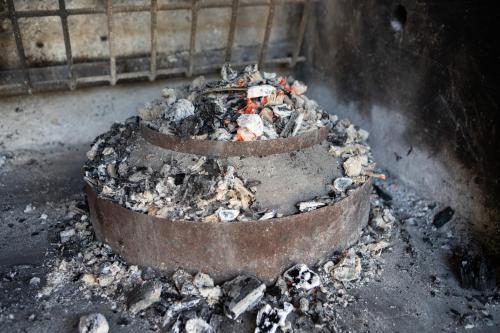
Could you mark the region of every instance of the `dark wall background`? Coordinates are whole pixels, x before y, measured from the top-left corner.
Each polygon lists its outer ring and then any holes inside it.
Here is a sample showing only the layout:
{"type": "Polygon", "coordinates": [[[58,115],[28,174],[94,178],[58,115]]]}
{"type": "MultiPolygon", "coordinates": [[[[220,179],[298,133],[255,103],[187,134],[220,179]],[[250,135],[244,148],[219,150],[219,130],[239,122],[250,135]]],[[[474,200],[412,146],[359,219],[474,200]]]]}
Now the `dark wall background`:
{"type": "Polygon", "coordinates": [[[332,111],[355,120],[372,132],[371,142],[377,162],[408,182],[432,195],[438,200],[449,204],[465,217],[481,225],[479,229],[498,232],[498,213],[500,137],[499,133],[500,55],[498,51],[500,16],[494,1],[455,1],[323,0],[315,9],[313,20],[308,32],[310,37],[307,46],[312,66],[305,69],[304,74],[311,83],[311,93],[325,105],[331,106],[332,111]]]}

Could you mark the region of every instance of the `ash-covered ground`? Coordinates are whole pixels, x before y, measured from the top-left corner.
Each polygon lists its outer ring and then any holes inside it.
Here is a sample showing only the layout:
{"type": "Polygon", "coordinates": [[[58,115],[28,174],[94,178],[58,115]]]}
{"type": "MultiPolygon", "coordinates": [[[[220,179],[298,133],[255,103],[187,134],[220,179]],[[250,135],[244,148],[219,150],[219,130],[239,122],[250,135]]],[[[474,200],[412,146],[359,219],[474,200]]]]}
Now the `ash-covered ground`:
{"type": "Polygon", "coordinates": [[[494,288],[493,268],[482,250],[468,236],[468,223],[438,203],[423,197],[390,175],[387,181],[378,183],[373,193],[370,221],[357,244],[343,253],[338,253],[310,268],[314,274],[299,266],[295,271],[309,278],[301,281],[292,271],[279,277],[276,284],[265,288],[260,282],[243,276],[227,283],[213,286],[208,276],[178,272],[173,276],[151,268],[128,265],[105,246],[94,239],[83,194],[80,170],[87,145],[63,147],[53,151],[18,151],[7,157],[0,170],[1,197],[0,212],[0,332],[76,332],[81,317],[93,313],[100,313],[105,317],[111,332],[210,330],[225,332],[253,332],[259,323],[261,333],[264,329],[289,330],[296,332],[388,332],[399,331],[412,332],[459,331],[498,332],[500,324],[499,292],[494,288]]]}

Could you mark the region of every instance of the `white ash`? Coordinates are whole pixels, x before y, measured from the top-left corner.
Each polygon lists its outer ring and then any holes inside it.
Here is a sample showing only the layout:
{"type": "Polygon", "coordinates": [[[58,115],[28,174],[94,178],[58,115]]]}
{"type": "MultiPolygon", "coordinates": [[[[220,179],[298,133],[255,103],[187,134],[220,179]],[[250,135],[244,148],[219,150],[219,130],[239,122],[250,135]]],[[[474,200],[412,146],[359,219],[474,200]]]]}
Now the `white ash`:
{"type": "Polygon", "coordinates": [[[223,65],[221,69],[221,76],[224,81],[230,81],[234,80],[238,76],[238,72],[232,69],[230,65],[230,64],[227,63],[223,65]]]}
{"type": "Polygon", "coordinates": [[[168,109],[161,115],[166,119],[170,119],[175,122],[179,122],[184,119],[190,116],[194,115],[194,111],[195,109],[193,104],[189,100],[185,99],[179,99],[168,109]]]}
{"type": "Polygon", "coordinates": [[[6,164],[7,160],[7,156],[3,155],[0,155],[0,169],[6,164]]]}
{"type": "Polygon", "coordinates": [[[64,243],[68,242],[71,237],[75,236],[75,233],[76,235],[75,229],[71,228],[72,229],[65,230],[60,233],[61,242],[64,243]]]}
{"type": "Polygon", "coordinates": [[[307,202],[302,202],[298,203],[298,208],[300,212],[308,212],[324,206],[327,204],[323,202],[313,201],[305,201],[307,202]]]}
{"type": "Polygon", "coordinates": [[[273,308],[268,304],[259,310],[256,320],[256,324],[257,326],[254,332],[257,333],[275,333],[279,327],[284,331],[286,331],[286,319],[289,314],[294,308],[292,304],[285,302],[283,305],[283,309],[273,308]]]}
{"type": "Polygon", "coordinates": [[[104,141],[105,140],[99,139],[95,141],[90,150],[86,153],[87,158],[90,160],[94,160],[95,157],[100,146],[104,141]]]}
{"type": "Polygon", "coordinates": [[[354,249],[350,249],[345,256],[341,259],[339,263],[334,266],[331,271],[332,278],[338,281],[344,282],[348,282],[360,279],[361,269],[361,261],[354,251],[354,249]]]}
{"type": "Polygon", "coordinates": [[[109,329],[109,325],[106,319],[102,314],[98,313],[94,313],[84,316],[82,316],[79,321],[78,330],[79,333],[108,333],[109,329]]]}
{"type": "Polygon", "coordinates": [[[270,211],[269,211],[263,214],[259,219],[260,220],[265,220],[273,218],[277,216],[277,215],[276,211],[272,210],[270,211]]]}
{"type": "Polygon", "coordinates": [[[36,211],[36,207],[34,206],[30,203],[27,205],[26,206],[23,212],[26,213],[30,213],[34,211],[35,209],[36,211]]]}
{"type": "Polygon", "coordinates": [[[39,285],[41,281],[42,280],[38,277],[34,277],[30,279],[29,284],[35,286],[39,285]]]}
{"type": "Polygon", "coordinates": [[[351,177],[355,177],[360,175],[362,171],[363,163],[362,158],[359,156],[352,156],[354,157],[350,157],[343,163],[343,167],[347,176],[351,177]]]}
{"type": "Polygon", "coordinates": [[[353,125],[347,119],[343,119],[336,122],[329,134],[329,141],[331,142],[330,153],[334,156],[344,159],[342,165],[346,176],[352,179],[354,183],[359,184],[363,183],[372,175],[375,168],[369,145],[366,142],[369,136],[368,132],[353,125]]]}
{"type": "MultiPolygon", "coordinates": [[[[161,93],[166,102],[169,106],[175,103],[177,99],[177,95],[175,89],[169,88],[164,88],[161,93]]],[[[159,116],[155,117],[156,118],[160,117],[159,116]]]]}
{"type": "Polygon", "coordinates": [[[186,333],[215,333],[215,330],[204,320],[200,318],[192,318],[194,319],[189,319],[186,323],[184,329],[186,333]]]}
{"type": "Polygon", "coordinates": [[[303,264],[299,264],[292,267],[286,271],[283,275],[284,279],[290,283],[293,287],[293,288],[306,290],[307,291],[315,288],[321,286],[321,281],[319,276],[305,265],[303,264]]]}
{"type": "Polygon", "coordinates": [[[240,127],[248,129],[251,132],[257,137],[261,136],[264,130],[264,126],[262,120],[260,116],[256,114],[245,114],[238,117],[237,122],[240,127]]]}
{"type": "Polygon", "coordinates": [[[268,85],[255,85],[257,86],[252,86],[248,88],[247,93],[247,98],[251,98],[266,97],[271,95],[276,92],[276,88],[274,86],[268,85]]]}
{"type": "Polygon", "coordinates": [[[345,177],[339,177],[334,180],[334,184],[333,185],[335,190],[341,193],[346,191],[353,183],[353,181],[351,178],[345,177]]]}

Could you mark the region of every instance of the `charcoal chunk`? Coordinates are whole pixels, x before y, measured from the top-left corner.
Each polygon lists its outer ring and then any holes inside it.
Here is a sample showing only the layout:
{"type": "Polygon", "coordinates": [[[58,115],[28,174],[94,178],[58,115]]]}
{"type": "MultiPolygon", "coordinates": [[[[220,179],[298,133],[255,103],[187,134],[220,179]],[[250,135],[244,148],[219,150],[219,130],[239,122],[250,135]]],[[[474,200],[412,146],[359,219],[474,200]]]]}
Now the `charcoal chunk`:
{"type": "Polygon", "coordinates": [[[140,286],[136,288],[129,294],[127,303],[129,311],[133,314],[136,314],[141,311],[146,309],[152,305],[160,300],[160,298],[162,287],[160,283],[156,281],[149,281],[140,286]]]}
{"type": "Polygon", "coordinates": [[[450,207],[448,206],[439,212],[434,216],[433,223],[436,228],[440,228],[444,225],[450,221],[454,214],[454,210],[450,207]]]}
{"type": "Polygon", "coordinates": [[[388,202],[392,202],[393,198],[391,194],[387,191],[381,187],[375,184],[373,184],[373,187],[376,193],[383,201],[388,202]]]}
{"type": "Polygon", "coordinates": [[[260,300],[263,297],[266,286],[260,281],[254,277],[248,276],[239,276],[234,279],[224,284],[223,288],[228,298],[224,305],[224,314],[231,319],[236,319],[243,313],[253,308],[260,300]]]}
{"type": "Polygon", "coordinates": [[[176,129],[176,134],[182,138],[189,138],[190,136],[194,136],[200,134],[200,130],[203,125],[203,123],[200,118],[194,115],[191,115],[181,120],[179,125],[176,129]]]}

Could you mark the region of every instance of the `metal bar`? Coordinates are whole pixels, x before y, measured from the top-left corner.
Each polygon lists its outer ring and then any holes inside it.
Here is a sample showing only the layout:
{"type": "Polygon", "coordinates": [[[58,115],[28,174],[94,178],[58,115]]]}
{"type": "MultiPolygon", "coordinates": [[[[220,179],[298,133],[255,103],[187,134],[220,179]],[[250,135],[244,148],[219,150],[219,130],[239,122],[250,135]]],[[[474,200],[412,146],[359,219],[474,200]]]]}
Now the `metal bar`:
{"type": "Polygon", "coordinates": [[[233,0],[232,5],[232,13],[231,17],[230,28],[228,36],[228,43],[227,41],[225,60],[226,62],[230,62],[231,60],[232,53],[232,49],[234,41],[238,12],[239,4],[239,0],[233,0]]]}
{"type": "Polygon", "coordinates": [[[108,34],[109,55],[110,61],[110,72],[111,82],[110,80],[111,85],[115,85],[116,83],[116,61],[113,44],[113,9],[112,0],[107,0],[107,12],[108,34]]]}
{"type": "Polygon", "coordinates": [[[167,68],[165,69],[158,69],[157,72],[157,76],[162,75],[169,75],[178,74],[182,74],[186,73],[187,69],[185,68],[167,68]]]}
{"type": "Polygon", "coordinates": [[[31,80],[27,65],[25,53],[19,26],[14,5],[13,0],[7,0],[7,3],[9,15],[12,25],[17,50],[20,63],[25,79],[24,83],[29,94],[31,92],[31,80]]]}
{"type": "Polygon", "coordinates": [[[130,79],[148,77],[148,79],[150,75],[150,71],[141,71],[137,72],[131,72],[121,73],[117,74],[117,78],[118,80],[123,79],[130,79]]]}
{"type": "MultiPolygon", "coordinates": [[[[8,84],[4,85],[0,85],[0,95],[5,96],[17,95],[26,93],[26,85],[22,84],[8,84]]],[[[107,83],[111,83],[111,75],[101,75],[99,76],[95,76],[75,77],[75,81],[77,86],[80,84],[93,84],[105,82],[107,83]]],[[[58,87],[67,86],[67,80],[60,80],[58,81],[42,81],[36,83],[36,90],[42,90],[39,88],[45,88],[44,91],[55,90],[62,90],[58,87]]],[[[166,76],[184,74],[187,72],[187,68],[180,67],[178,68],[173,68],[157,69],[157,77],[161,75],[166,76]]],[[[271,66],[290,65],[292,61],[292,57],[285,57],[281,58],[274,58],[267,61],[264,65],[271,66]]],[[[118,79],[131,79],[149,76],[150,71],[138,72],[122,73],[117,75],[118,79]]],[[[205,74],[221,68],[223,64],[214,64],[210,65],[197,67],[193,74],[205,74]]],[[[238,62],[233,64],[234,67],[243,67],[254,63],[254,61],[245,61],[243,62],[238,62]]],[[[302,56],[298,56],[297,62],[304,62],[306,58],[302,56]]]]}
{"type": "Polygon", "coordinates": [[[186,75],[189,77],[193,75],[192,74],[194,66],[194,61],[196,36],[198,16],[199,4],[199,0],[192,0],[191,26],[190,46],[189,53],[189,61],[188,70],[186,75]]]}
{"type": "MultiPolygon", "coordinates": [[[[271,65],[269,66],[276,65],[290,65],[292,61],[292,57],[284,57],[280,58],[274,58],[266,61],[263,65],[271,65]]],[[[211,64],[213,65],[200,66],[196,69],[198,70],[193,73],[200,74],[204,73],[221,68],[223,64],[211,64]]],[[[232,66],[237,67],[242,67],[256,63],[253,61],[243,61],[232,64],[232,66]]],[[[297,62],[303,62],[307,59],[302,56],[297,57],[297,62]]]]}
{"type": "Polygon", "coordinates": [[[306,1],[304,5],[303,11],[299,27],[299,34],[294,49],[291,66],[293,67],[296,65],[298,56],[299,56],[301,49],[305,32],[306,25],[308,16],[311,8],[311,1],[306,1]]]}
{"type": "Polygon", "coordinates": [[[100,7],[90,8],[82,8],[70,9],[66,9],[66,10],[68,13],[68,15],[81,15],[100,14],[105,14],[106,12],[106,8],[99,6],[100,7]]]}
{"type": "Polygon", "coordinates": [[[150,74],[149,78],[151,82],[156,78],[157,62],[157,17],[158,5],[157,0],[151,0],[151,11],[150,15],[151,23],[150,31],[151,35],[151,47],[150,70],[150,74]]]}
{"type": "Polygon", "coordinates": [[[259,68],[261,68],[264,63],[268,47],[271,32],[273,20],[274,19],[275,5],[274,0],[271,0],[269,7],[268,17],[267,20],[265,33],[263,43],[261,49],[259,60],[259,68]]]}
{"type": "Polygon", "coordinates": [[[65,49],[67,61],[68,73],[68,85],[71,90],[75,89],[76,83],[74,79],[73,70],[73,65],[72,52],[68,24],[66,8],[65,4],[65,0],[59,0],[59,6],[61,14],[60,18],[61,20],[65,49]]]}
{"type": "Polygon", "coordinates": [[[108,75],[103,75],[101,76],[94,76],[80,77],[76,78],[76,82],[79,83],[88,83],[107,82],[111,82],[111,77],[108,75]]]}
{"type": "MultiPolygon", "coordinates": [[[[20,61],[19,75],[24,75],[25,78],[23,84],[0,84],[0,95],[12,93],[20,93],[20,87],[24,87],[24,93],[39,90],[39,88],[56,89],[61,90],[63,85],[69,86],[72,90],[77,84],[88,83],[108,82],[113,86],[121,79],[130,79],[147,77],[151,80],[155,80],[159,75],[165,76],[182,74],[189,76],[208,73],[221,67],[223,64],[213,64],[195,67],[196,43],[197,28],[199,11],[202,8],[231,8],[231,19],[225,53],[225,61],[231,61],[236,31],[238,12],[239,7],[264,6],[269,7],[265,33],[258,60],[260,66],[285,64],[292,67],[298,62],[304,61],[305,57],[299,56],[303,42],[308,17],[313,3],[319,0],[284,0],[212,1],[208,3],[197,0],[180,1],[172,3],[160,4],[158,0],[151,0],[151,4],[143,6],[131,5],[113,6],[112,0],[107,0],[106,5],[93,8],[66,9],[65,0],[59,0],[59,9],[52,10],[15,11],[14,0],[6,0],[7,8],[0,14],[0,18],[7,18],[11,20],[18,54],[20,61]],[[68,80],[60,80],[33,82],[27,60],[18,21],[19,17],[42,17],[45,16],[60,16],[66,52],[68,72],[68,80]],[[107,14],[110,75],[105,75],[77,78],[72,52],[68,20],[68,16],[75,15],[98,14],[107,14]],[[117,74],[116,61],[116,49],[114,41],[113,14],[125,12],[142,12],[150,10],[151,18],[151,35],[150,68],[146,71],[117,74]],[[184,67],[158,69],[157,48],[158,29],[157,25],[158,15],[159,10],[191,10],[192,17],[188,66],[184,67]],[[298,30],[298,38],[295,44],[290,57],[276,58],[266,61],[276,6],[292,3],[304,3],[304,8],[298,30]]],[[[246,61],[233,64],[236,66],[245,66],[256,61],[246,61]]],[[[50,71],[51,66],[46,66],[45,70],[50,71]]]]}
{"type": "MultiPolygon", "coordinates": [[[[17,11],[16,13],[18,18],[54,16],[60,16],[60,10],[41,10],[31,11],[27,10],[25,11],[17,11]]],[[[104,14],[107,13],[106,8],[100,7],[96,7],[94,8],[84,8],[66,9],[68,16],[77,15],[104,14]]],[[[123,5],[113,7],[113,12],[116,13],[133,12],[150,11],[150,6],[145,5],[141,6],[135,5],[123,5]]],[[[171,4],[158,4],[158,11],[189,10],[193,7],[188,3],[182,4],[169,3],[171,4]]],[[[233,4],[226,2],[213,2],[209,3],[199,3],[199,9],[212,8],[231,8],[233,4]]],[[[269,6],[269,0],[256,0],[254,1],[246,1],[238,5],[241,7],[269,6]]],[[[275,5],[296,4],[305,3],[307,0],[274,0],[275,5]]],[[[0,12],[0,18],[9,18],[8,12],[0,12]]],[[[310,0],[312,2],[317,2],[320,0],[310,0]]]]}
{"type": "Polygon", "coordinates": [[[119,5],[121,6],[116,6],[113,8],[114,12],[120,13],[123,12],[135,12],[150,11],[150,6],[146,5],[119,5]]]}
{"type": "Polygon", "coordinates": [[[24,84],[20,83],[13,83],[15,84],[10,84],[0,85],[0,95],[6,95],[21,94],[26,92],[26,87],[24,84]]]}

